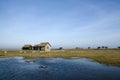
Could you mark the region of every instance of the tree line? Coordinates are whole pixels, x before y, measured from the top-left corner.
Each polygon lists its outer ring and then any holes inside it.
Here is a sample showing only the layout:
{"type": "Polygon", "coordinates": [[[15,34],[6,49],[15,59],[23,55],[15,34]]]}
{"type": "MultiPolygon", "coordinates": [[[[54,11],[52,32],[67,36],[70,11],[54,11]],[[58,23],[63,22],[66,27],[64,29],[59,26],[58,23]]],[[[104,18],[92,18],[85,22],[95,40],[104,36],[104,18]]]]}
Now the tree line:
{"type": "MultiPolygon", "coordinates": [[[[99,46],[97,47],[95,48],[97,49],[109,49],[108,46],[99,46]]],[[[82,49],[84,48],[77,47],[74,49],[82,49]]],[[[113,48],[116,49],[120,49],[120,46],[116,47],[118,48],[113,48]]],[[[89,49],[93,49],[90,47],[86,48],[89,49]]]]}

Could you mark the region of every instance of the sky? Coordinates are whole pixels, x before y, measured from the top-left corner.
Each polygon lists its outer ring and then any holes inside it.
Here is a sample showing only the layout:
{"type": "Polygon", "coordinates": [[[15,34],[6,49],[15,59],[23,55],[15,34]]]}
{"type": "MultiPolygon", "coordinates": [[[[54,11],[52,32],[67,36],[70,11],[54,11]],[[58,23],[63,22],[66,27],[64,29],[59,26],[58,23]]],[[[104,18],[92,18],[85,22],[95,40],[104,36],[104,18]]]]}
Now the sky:
{"type": "Polygon", "coordinates": [[[52,46],[52,48],[57,48],[61,47],[66,48],[73,48],[77,47],[84,48],[90,47],[89,46],[94,48],[99,46],[118,47],[120,44],[120,0],[0,0],[0,49],[21,49],[21,47],[25,44],[29,44],[34,45],[43,42],[49,42],[52,46]]]}

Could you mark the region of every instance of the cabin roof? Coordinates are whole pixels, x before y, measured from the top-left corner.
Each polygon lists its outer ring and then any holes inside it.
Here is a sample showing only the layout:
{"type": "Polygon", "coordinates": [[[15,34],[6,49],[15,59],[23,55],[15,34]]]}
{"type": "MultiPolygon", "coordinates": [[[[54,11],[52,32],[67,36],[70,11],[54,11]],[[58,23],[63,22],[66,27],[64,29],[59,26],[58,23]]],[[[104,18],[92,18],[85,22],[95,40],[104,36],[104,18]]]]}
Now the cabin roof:
{"type": "Polygon", "coordinates": [[[46,46],[47,44],[51,46],[49,43],[50,42],[43,42],[37,45],[40,46],[46,46]]]}
{"type": "Polygon", "coordinates": [[[50,42],[42,42],[42,43],[35,45],[34,46],[34,47],[38,46],[45,47],[47,44],[51,46],[49,43],[50,42]]]}
{"type": "Polygon", "coordinates": [[[22,47],[31,47],[31,45],[29,44],[27,44],[22,47]]]}

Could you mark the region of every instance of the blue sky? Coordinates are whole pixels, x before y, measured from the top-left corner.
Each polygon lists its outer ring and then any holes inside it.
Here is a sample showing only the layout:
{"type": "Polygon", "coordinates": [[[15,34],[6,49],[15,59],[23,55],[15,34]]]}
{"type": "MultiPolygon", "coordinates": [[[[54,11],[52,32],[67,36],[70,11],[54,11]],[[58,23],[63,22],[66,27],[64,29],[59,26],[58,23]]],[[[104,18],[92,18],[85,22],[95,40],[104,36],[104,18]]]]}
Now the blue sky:
{"type": "Polygon", "coordinates": [[[33,45],[42,42],[50,42],[53,48],[57,48],[62,46],[64,48],[72,48],[79,47],[84,48],[90,46],[90,47],[105,46],[112,47],[116,47],[120,45],[120,0],[0,0],[0,49],[19,49],[25,44],[31,44],[33,45]]]}

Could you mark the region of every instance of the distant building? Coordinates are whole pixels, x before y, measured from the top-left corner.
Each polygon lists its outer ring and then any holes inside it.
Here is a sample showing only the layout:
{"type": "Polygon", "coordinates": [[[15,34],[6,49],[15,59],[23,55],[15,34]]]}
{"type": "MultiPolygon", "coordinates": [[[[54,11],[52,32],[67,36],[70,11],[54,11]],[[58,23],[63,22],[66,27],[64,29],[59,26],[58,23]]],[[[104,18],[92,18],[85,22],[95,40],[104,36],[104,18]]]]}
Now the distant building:
{"type": "Polygon", "coordinates": [[[33,46],[29,45],[25,45],[21,48],[24,50],[33,50],[46,51],[51,51],[51,46],[49,42],[44,42],[33,46]]]}
{"type": "Polygon", "coordinates": [[[33,45],[33,50],[46,51],[51,51],[51,44],[50,46],[49,42],[45,42],[38,44],[34,46],[33,45]]]}
{"type": "Polygon", "coordinates": [[[28,44],[27,44],[23,46],[22,49],[23,50],[32,50],[32,45],[28,44]]]}

